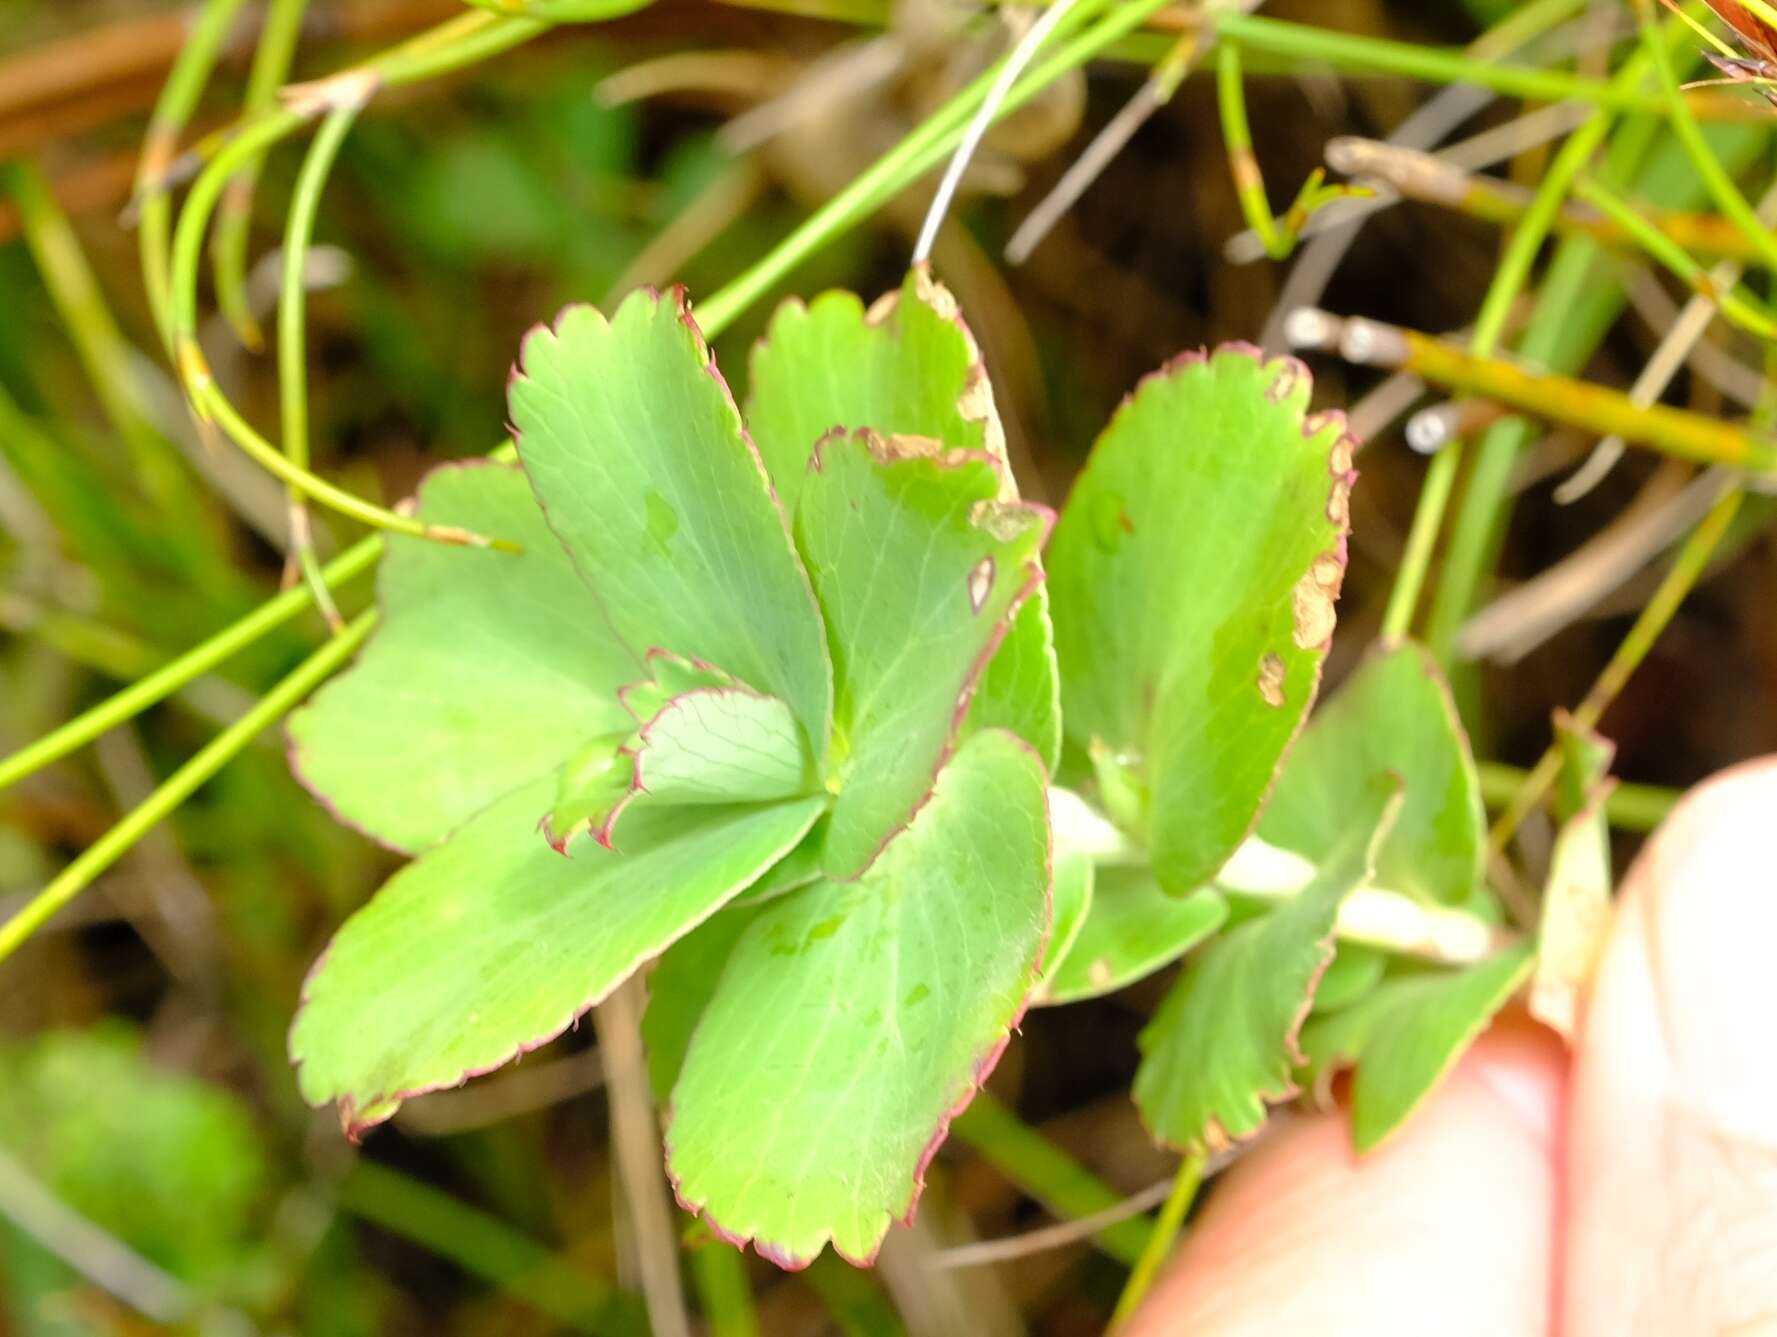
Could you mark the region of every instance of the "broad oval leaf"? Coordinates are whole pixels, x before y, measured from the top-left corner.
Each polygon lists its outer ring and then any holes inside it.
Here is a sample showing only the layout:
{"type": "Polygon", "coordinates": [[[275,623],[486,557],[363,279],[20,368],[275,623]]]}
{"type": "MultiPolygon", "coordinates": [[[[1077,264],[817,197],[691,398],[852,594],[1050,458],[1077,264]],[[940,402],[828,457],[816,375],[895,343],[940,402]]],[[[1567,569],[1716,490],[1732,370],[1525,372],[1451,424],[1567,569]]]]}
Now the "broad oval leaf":
{"type": "Polygon", "coordinates": [[[1214,888],[1201,888],[1183,897],[1168,895],[1145,868],[1109,866],[1098,869],[1093,885],[1091,905],[1075,939],[1047,977],[1040,1001],[1045,1004],[1064,1004],[1102,996],[1129,986],[1166,966],[1219,930],[1228,918],[1228,903],[1214,888]]]}
{"type": "Polygon", "coordinates": [[[768,478],[679,289],[666,297],[645,290],[628,296],[609,321],[593,307],[569,307],[551,327],[529,333],[508,392],[519,455],[546,516],[624,640],[638,649],[661,648],[717,666],[757,690],[788,702],[818,752],[830,731],[831,678],[818,610],[768,478]]]}
{"type": "Polygon", "coordinates": [[[1445,680],[1426,650],[1407,642],[1373,651],[1334,695],[1319,708],[1285,762],[1257,831],[1266,842],[1319,861],[1360,813],[1366,789],[1393,773],[1405,787],[1400,814],[1378,855],[1376,881],[1391,889],[1449,904],[1468,902],[1481,886],[1487,824],[1476,765],[1445,680]]]}
{"type": "Polygon", "coordinates": [[[872,1258],[891,1221],[912,1213],[928,1158],[998,1058],[1034,981],[1048,925],[1048,838],[1042,765],[1027,744],[1000,730],[969,738],[941,774],[931,800],[860,879],[845,884],[824,881],[765,904],[737,942],[696,1030],[674,1091],[667,1137],[669,1167],[684,1205],[705,1215],[713,1229],[788,1267],[806,1266],[829,1240],[841,1255],[860,1263],[872,1258]]]}
{"type": "Polygon", "coordinates": [[[1133,771],[1147,800],[1135,834],[1149,846],[1155,872],[1166,890],[1180,895],[1208,882],[1250,829],[1278,765],[1316,693],[1343,575],[1353,443],[1338,414],[1309,415],[1309,375],[1294,360],[1261,361],[1255,350],[1233,346],[1176,361],[1141,383],[1100,436],[1062,515],[1048,559],[1066,730],[1083,753],[1098,746],[1133,771]]]}
{"type": "Polygon", "coordinates": [[[463,1082],[545,1042],[605,996],[641,964],[702,922],[797,844],[824,807],[818,797],[772,805],[638,809],[626,826],[626,852],[620,856],[594,846],[567,860],[536,838],[537,815],[547,807],[555,782],[546,776],[499,801],[396,875],[340,929],[307,980],[289,1044],[303,1094],[314,1105],[337,1100],[344,1124],[354,1132],[390,1116],[401,1099],[463,1082]]]}
{"type": "Polygon", "coordinates": [[[887,439],[868,431],[827,437],[812,456],[796,513],[796,542],[806,558],[826,622],[834,669],[834,760],[838,793],[829,826],[823,864],[828,875],[842,879],[860,873],[924,801],[958,733],[972,690],[1007,629],[1011,614],[1041,578],[1037,555],[1050,518],[1044,509],[998,500],[1001,466],[985,452],[949,450],[938,443],[908,438],[887,439]]]}
{"type": "Polygon", "coordinates": [[[1350,1097],[1353,1143],[1360,1154],[1371,1151],[1392,1134],[1431,1093],[1498,1012],[1526,980],[1534,964],[1532,945],[1526,942],[1460,971],[1430,970],[1387,981],[1353,1007],[1307,1025],[1300,1040],[1307,1059],[1302,1081],[1321,1089],[1339,1068],[1356,1065],[1350,1097]]]}
{"type": "Polygon", "coordinates": [[[522,555],[452,547],[392,534],[378,576],[382,621],[355,666],[328,683],[290,719],[291,762],[299,778],[340,817],[394,848],[411,853],[430,847],[497,798],[557,768],[590,739],[630,725],[615,693],[639,672],[639,662],[616,636],[540,514],[522,473],[510,465],[480,463],[436,468],[420,486],[418,514],[427,521],[498,535],[523,544],[522,555]]]}
{"type": "MultiPolygon", "coordinates": [[[[851,292],[827,292],[806,305],[794,299],[781,306],[753,351],[746,418],[779,492],[792,515],[815,444],[832,430],[872,429],[880,435],[930,438],[952,448],[984,450],[1001,463],[1000,501],[1019,499],[988,374],[978,345],[951,293],[921,264],[909,272],[900,290],[885,295],[867,309],[851,292]]],[[[970,713],[970,728],[1006,727],[1036,746],[1052,772],[1058,763],[1061,737],[1059,683],[1046,591],[1040,587],[1015,613],[1012,627],[983,676],[970,713]]]]}
{"type": "Polygon", "coordinates": [[[1140,1039],[1143,1058],[1134,1086],[1135,1099],[1151,1132],[1181,1150],[1218,1148],[1256,1132],[1265,1122],[1267,1104],[1296,1094],[1292,1073],[1303,1060],[1296,1043],[1319,979],[1334,954],[1333,934],[1341,902],[1370,874],[1375,844],[1385,833],[1397,795],[1371,790],[1371,809],[1363,822],[1355,822],[1328,856],[1309,885],[1280,906],[1223,934],[1188,963],[1140,1039]]]}

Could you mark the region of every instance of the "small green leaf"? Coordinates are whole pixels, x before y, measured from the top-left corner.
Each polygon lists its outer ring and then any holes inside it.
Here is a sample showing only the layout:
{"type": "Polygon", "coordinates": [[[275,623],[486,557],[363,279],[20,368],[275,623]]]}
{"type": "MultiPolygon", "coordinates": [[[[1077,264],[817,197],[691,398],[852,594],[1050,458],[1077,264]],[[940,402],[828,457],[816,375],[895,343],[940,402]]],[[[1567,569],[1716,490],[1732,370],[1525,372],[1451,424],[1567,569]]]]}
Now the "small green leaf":
{"type": "Polygon", "coordinates": [[[392,1114],[399,1100],[489,1071],[559,1033],[646,961],[703,921],[796,845],[819,815],[824,801],[809,799],[765,806],[637,809],[626,826],[623,856],[589,845],[565,859],[536,838],[537,815],[547,806],[555,781],[547,777],[507,796],[397,874],[339,930],[307,981],[290,1040],[303,1094],[314,1105],[336,1099],[347,1128],[357,1130],[392,1114]]]}
{"type": "Polygon", "coordinates": [[[510,465],[447,465],[430,473],[418,492],[420,518],[511,539],[524,545],[522,555],[466,549],[391,534],[378,577],[383,621],[354,667],[327,684],[289,720],[293,767],[303,782],[340,816],[385,843],[411,853],[431,846],[503,794],[556,770],[591,738],[630,726],[615,692],[639,672],[639,662],[615,636],[540,514],[522,474],[510,465]]]}
{"type": "Polygon", "coordinates": [[[1370,994],[1382,981],[1390,959],[1387,953],[1379,949],[1352,942],[1340,942],[1334,957],[1316,986],[1313,1002],[1313,1014],[1318,1017],[1344,1010],[1370,994]]]}
{"type": "MultiPolygon", "coordinates": [[[[786,301],[753,351],[746,419],[781,496],[791,515],[816,441],[833,430],[872,429],[881,435],[930,438],[952,448],[985,450],[1003,465],[998,499],[1009,502],[1019,498],[985,364],[952,294],[922,266],[914,267],[898,292],[887,294],[867,310],[851,292],[828,292],[808,304],[786,301]]],[[[1040,589],[1018,609],[1009,632],[981,680],[969,717],[971,728],[1006,727],[1036,746],[1052,773],[1058,763],[1061,734],[1059,684],[1046,591],[1040,589]]]]}
{"type": "Polygon", "coordinates": [[[1399,1127],[1440,1082],[1492,1018],[1526,980],[1534,961],[1528,942],[1459,972],[1433,971],[1388,981],[1352,1008],[1312,1022],[1303,1030],[1302,1048],[1308,1060],[1303,1083],[1322,1089],[1336,1069],[1356,1064],[1351,1101],[1353,1142],[1360,1154],[1374,1149],[1399,1127]]]}
{"type": "Polygon", "coordinates": [[[570,307],[552,328],[537,328],[527,338],[508,395],[521,460],[550,524],[594,589],[615,629],[636,649],[660,648],[719,667],[753,688],[788,702],[817,751],[829,733],[831,679],[819,614],[769,482],[707,347],[677,291],[667,297],[640,291],[627,298],[609,322],[592,307],[570,307]]]}
{"type": "Polygon", "coordinates": [[[827,625],[835,676],[833,756],[840,788],[828,830],[824,867],[836,879],[859,873],[929,795],[938,768],[954,743],[973,687],[1004,634],[1011,613],[1041,578],[1036,556],[1047,527],[1046,512],[997,499],[1001,466],[984,452],[956,451],[917,439],[886,439],[869,431],[823,439],[812,458],[796,514],[796,538],[810,570],[827,625]]]}
{"type": "Polygon", "coordinates": [[[1109,866],[1097,870],[1090,910],[1068,953],[1059,959],[1048,979],[1041,1001],[1047,1004],[1069,1003],[1109,994],[1134,983],[1171,963],[1221,928],[1228,915],[1228,903],[1213,888],[1202,888],[1181,898],[1165,893],[1146,868],[1109,866]]]}
{"type": "Polygon", "coordinates": [[[1208,358],[1184,357],[1143,382],[1101,435],[1062,515],[1048,559],[1066,729],[1082,753],[1096,743],[1141,772],[1150,797],[1145,824],[1134,832],[1151,851],[1156,874],[1167,891],[1182,895],[1209,881],[1250,829],[1282,756],[1315,696],[1344,570],[1353,443],[1338,415],[1308,415],[1309,375],[1293,360],[1262,362],[1254,350],[1228,346],[1208,358]]]}
{"type": "Polygon", "coordinates": [[[1191,960],[1139,1040],[1143,1056],[1133,1090],[1147,1126],[1164,1142],[1184,1150],[1220,1147],[1255,1133],[1266,1120],[1266,1104],[1295,1095],[1292,1070],[1302,1061],[1296,1039],[1310,1008],[1317,982],[1334,954],[1332,935],[1341,902],[1369,875],[1376,842],[1384,835],[1398,797],[1373,790],[1370,810],[1362,821],[1355,821],[1330,853],[1307,888],[1272,911],[1228,931],[1191,960]]]}
{"type": "Polygon", "coordinates": [[[638,803],[674,807],[769,802],[808,794],[816,788],[813,764],[802,731],[787,704],[740,686],[694,688],[672,697],[621,747],[613,746],[609,758],[581,758],[564,770],[545,828],[553,847],[565,854],[574,830],[588,828],[600,844],[614,849],[617,821],[638,803]]]}
{"type": "Polygon", "coordinates": [[[731,904],[663,952],[647,975],[647,1003],[641,1026],[651,1087],[658,1105],[666,1107],[697,1023],[714,991],[722,970],[736,942],[759,911],[756,905],[731,904]]]}
{"type": "Polygon", "coordinates": [[[1447,904],[1466,902],[1481,884],[1487,824],[1473,756],[1444,679],[1429,655],[1417,644],[1405,643],[1373,652],[1315,714],[1285,763],[1257,831],[1269,844],[1320,860],[1361,809],[1366,789],[1390,774],[1398,775],[1405,789],[1400,815],[1378,855],[1376,878],[1380,885],[1447,904]]]}
{"type": "Polygon", "coordinates": [[[667,1137],[669,1165],[682,1201],[735,1243],[751,1239],[761,1254],[791,1268],[808,1264],[830,1238],[839,1253],[860,1263],[872,1257],[891,1221],[913,1211],[925,1164],[1000,1054],[1035,978],[1049,919],[1044,771],[1029,745],[997,730],[972,736],[940,775],[932,798],[859,880],[847,883],[822,882],[766,904],[736,945],[691,1043],[673,1098],[667,1137]]]}

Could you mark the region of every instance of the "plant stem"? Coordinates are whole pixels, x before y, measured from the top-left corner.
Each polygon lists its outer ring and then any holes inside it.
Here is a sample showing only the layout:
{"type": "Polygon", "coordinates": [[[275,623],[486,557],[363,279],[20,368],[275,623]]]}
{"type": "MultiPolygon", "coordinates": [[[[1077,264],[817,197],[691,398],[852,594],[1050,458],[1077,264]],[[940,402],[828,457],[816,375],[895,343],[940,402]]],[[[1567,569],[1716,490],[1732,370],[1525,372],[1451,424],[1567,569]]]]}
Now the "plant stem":
{"type": "Polygon", "coordinates": [[[1641,406],[1631,395],[1590,382],[1532,372],[1507,359],[1477,355],[1421,333],[1367,320],[1340,322],[1324,313],[1304,311],[1297,320],[1296,332],[1306,333],[1314,320],[1324,329],[1343,331],[1335,336],[1342,355],[1353,363],[1404,371],[1436,385],[1523,410],[1549,421],[1575,426],[1598,436],[1618,436],[1688,462],[1763,472],[1777,471],[1777,443],[1744,425],[1662,405],[1641,406]]]}
{"type": "Polygon", "coordinates": [[[1777,237],[1767,228],[1709,147],[1681,89],[1651,0],[1635,0],[1637,19],[1641,27],[1644,51],[1652,62],[1664,98],[1670,124],[1708,192],[1722,212],[1738,226],[1766,265],[1777,269],[1777,237]]]}
{"type": "Polygon", "coordinates": [[[928,262],[941,226],[965,172],[1016,79],[1050,37],[1062,30],[1062,25],[1102,6],[1102,0],[1082,6],[1079,0],[1054,0],[1000,63],[999,68],[958,143],[930,203],[912,253],[913,266],[928,262]]]}
{"type": "MultiPolygon", "coordinates": [[[[310,459],[306,364],[306,274],[309,249],[320,198],[340,148],[360,110],[360,103],[346,103],[329,112],[310,146],[298,176],[284,234],[282,281],[279,299],[277,359],[284,454],[295,467],[308,471],[310,459]]],[[[336,630],[340,621],[319,571],[303,494],[294,484],[288,488],[291,521],[290,552],[315,595],[318,606],[336,630]]]]}
{"type": "Polygon", "coordinates": [[[1261,170],[1254,152],[1244,95],[1244,79],[1238,42],[1222,40],[1217,49],[1217,92],[1222,134],[1239,203],[1248,224],[1261,241],[1267,255],[1276,261],[1286,258],[1291,247],[1275,222],[1261,170]]]}
{"type": "MultiPolygon", "coordinates": [[[[263,346],[263,336],[249,306],[246,293],[246,260],[250,238],[252,207],[263,158],[250,161],[231,179],[222,199],[212,249],[214,281],[217,305],[244,346],[256,351],[263,346]]],[[[262,113],[274,105],[279,87],[285,82],[294,57],[308,0],[268,0],[245,92],[244,109],[249,114],[262,113]]]]}
{"type": "Polygon", "coordinates": [[[678,1245],[663,1166],[663,1153],[648,1078],[640,1029],[645,990],[641,978],[632,975],[592,1012],[601,1063],[606,1077],[613,1155],[639,1263],[639,1273],[653,1337],[689,1337],[690,1331],[678,1261],[678,1245]]]}
{"type": "MultiPolygon", "coordinates": [[[[1063,1218],[1086,1216],[1118,1205],[1123,1198],[1036,1131],[1021,1121],[985,1089],[952,1124],[951,1131],[1021,1189],[1063,1218]]],[[[1094,1237],[1107,1254],[1133,1268],[1141,1257],[1151,1229],[1146,1217],[1120,1221],[1096,1233],[1094,1237]]]]}
{"type": "Polygon", "coordinates": [[[1576,194],[1603,212],[1633,241],[1682,281],[1696,294],[1705,297],[1715,304],[1721,316],[1758,338],[1777,339],[1777,320],[1754,299],[1744,296],[1734,287],[1718,289],[1704,267],[1667,234],[1602,185],[1594,181],[1582,179],[1576,183],[1576,194]]]}
{"type": "MultiPolygon", "coordinates": [[[[712,339],[807,257],[934,166],[962,140],[970,115],[986,96],[999,69],[995,65],[951,99],[795,229],[769,253],[694,309],[704,334],[712,339]]],[[[1004,101],[1002,113],[1014,111],[1062,75],[1083,64],[1163,7],[1167,0],[1129,0],[1055,52],[1016,83],[1004,101]]]]}
{"type": "Polygon", "coordinates": [[[143,834],[155,826],[344,663],[366,639],[377,619],[374,610],[361,614],[343,633],[327,642],[238,719],[210,741],[144,800],[62,870],[55,878],[0,927],[0,962],[4,962],[39,928],[120,858],[143,834]]]}
{"type": "MultiPolygon", "coordinates": [[[[1512,305],[1527,282],[1538,252],[1575,176],[1601,143],[1611,123],[1610,117],[1599,112],[1571,135],[1553,161],[1523,221],[1512,234],[1485,296],[1470,344],[1471,352],[1480,357],[1490,356],[1502,338],[1512,305]]],[[[1381,634],[1385,640],[1403,637],[1410,628],[1429,571],[1435,546],[1462,461],[1462,444],[1459,440],[1448,443],[1432,461],[1417,505],[1402,563],[1385,610],[1381,634]]],[[[1643,65],[1633,61],[1609,82],[1612,90],[1631,87],[1642,77],[1643,65]]]]}
{"type": "MultiPolygon", "coordinates": [[[[0,792],[69,754],[100,735],[138,715],[291,620],[312,603],[312,592],[303,586],[284,591],[238,621],[79,716],[0,761],[0,792]]],[[[384,549],[381,539],[372,535],[352,547],[322,569],[326,581],[336,589],[372,567],[384,549]]]]}
{"type": "Polygon", "coordinates": [[[1160,1269],[1170,1254],[1186,1216],[1201,1184],[1207,1163],[1207,1154],[1199,1150],[1185,1156],[1179,1165],[1171,1193],[1162,1207],[1154,1226],[1117,1302],[1110,1324],[1113,1332],[1132,1316],[1146,1297],[1160,1269]]]}
{"type": "MultiPolygon", "coordinates": [[[[1682,797],[1681,791],[1654,786],[1619,782],[1605,799],[1605,814],[1610,825],[1622,831],[1643,834],[1653,831],[1670,813],[1682,797]]],[[[1504,808],[1510,804],[1531,774],[1520,768],[1493,762],[1485,762],[1478,765],[1483,798],[1491,808],[1504,808]]]]}
{"type": "Polygon", "coordinates": [[[169,264],[171,201],[164,180],[178,153],[178,141],[208,81],[221,46],[243,0],[208,0],[176,59],[150,118],[133,190],[139,207],[138,244],[145,293],[157,332],[170,352],[171,290],[169,264]]]}
{"type": "MultiPolygon", "coordinates": [[[[1743,488],[1731,486],[1679,551],[1673,565],[1580,705],[1572,713],[1574,731],[1585,732],[1595,729],[1606,709],[1616,698],[1702,576],[1745,498],[1743,488]]],[[[1562,767],[1559,747],[1551,746],[1525,779],[1513,800],[1491,828],[1489,844],[1494,854],[1504,849],[1524,817],[1544,799],[1562,767]]]]}
{"type": "Polygon", "coordinates": [[[458,527],[431,524],[367,501],[297,466],[253,428],[223,395],[195,353],[195,344],[181,345],[186,354],[187,390],[194,408],[202,417],[215,421],[249,457],[303,495],[323,503],[339,513],[378,528],[408,536],[458,546],[484,547],[506,552],[518,552],[520,547],[511,541],[483,536],[458,527]],[[193,357],[198,359],[194,370],[193,357]]]}
{"type": "Polygon", "coordinates": [[[1387,40],[1224,10],[1207,19],[1222,37],[1239,43],[1251,51],[1298,58],[1346,72],[1405,76],[1439,84],[1466,83],[1485,87],[1505,95],[1546,102],[1576,100],[1620,111],[1646,110],[1647,96],[1635,86],[1581,78],[1558,71],[1476,61],[1460,51],[1387,40]]]}

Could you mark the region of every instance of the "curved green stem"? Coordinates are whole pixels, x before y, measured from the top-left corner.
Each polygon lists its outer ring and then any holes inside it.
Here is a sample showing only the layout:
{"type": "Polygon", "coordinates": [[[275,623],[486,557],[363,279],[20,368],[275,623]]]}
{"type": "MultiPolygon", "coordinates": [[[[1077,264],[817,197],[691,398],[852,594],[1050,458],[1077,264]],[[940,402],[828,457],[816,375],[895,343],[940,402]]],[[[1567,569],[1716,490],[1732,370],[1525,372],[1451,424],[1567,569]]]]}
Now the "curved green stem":
{"type": "Polygon", "coordinates": [[[250,458],[299,493],[324,504],[343,515],[380,529],[423,539],[461,546],[486,547],[507,552],[522,550],[510,541],[483,536],[457,527],[433,525],[367,501],[296,465],[258,432],[222,394],[208,373],[200,369],[187,375],[187,391],[201,416],[216,423],[250,458]]]}
{"type": "MultiPolygon", "coordinates": [[[[312,143],[299,173],[283,241],[283,270],[278,312],[278,362],[283,445],[286,457],[297,467],[307,470],[310,461],[306,366],[306,273],[308,253],[321,195],[342,144],[361,108],[348,102],[329,113],[312,143]]],[[[319,574],[303,492],[293,486],[289,489],[290,515],[290,550],[327,620],[337,628],[340,620],[319,574]]]]}
{"type": "Polygon", "coordinates": [[[1290,245],[1278,228],[1271,209],[1262,174],[1254,152],[1244,93],[1244,81],[1239,44],[1231,40],[1222,40],[1217,49],[1217,94],[1222,133],[1239,204],[1248,224],[1263,244],[1266,254],[1273,259],[1286,259],[1290,245]]]}
{"type": "Polygon", "coordinates": [[[145,292],[156,329],[170,352],[170,314],[169,241],[171,202],[164,179],[178,152],[178,141],[208,81],[221,46],[244,0],[208,0],[174,63],[150,118],[134,183],[134,193],[139,206],[138,245],[145,292]]]}
{"type": "Polygon", "coordinates": [[[1161,1210],[1120,1296],[1112,1316],[1110,1328],[1113,1332],[1131,1317],[1145,1298],[1162,1265],[1170,1254],[1185,1218],[1201,1184],[1207,1164],[1207,1154],[1200,1151],[1185,1155],[1178,1168],[1172,1190],[1161,1210]]]}
{"type": "Polygon", "coordinates": [[[140,804],[90,846],[22,908],[0,926],[0,963],[10,956],[44,924],[122,856],[139,838],[171,813],[224,766],[349,659],[367,637],[377,620],[373,609],[360,615],[343,633],[327,642],[242,716],[202,748],[140,804]]]}
{"type": "MultiPolygon", "coordinates": [[[[217,305],[245,346],[256,351],[263,346],[262,333],[250,307],[246,289],[246,260],[250,240],[252,205],[263,159],[258,157],[244,166],[231,180],[223,196],[211,249],[217,305]]],[[[269,0],[247,83],[243,109],[251,115],[273,108],[279,87],[286,81],[294,56],[308,0],[269,0]]]]}
{"type": "Polygon", "coordinates": [[[1628,203],[1594,180],[1577,181],[1574,193],[1613,220],[1626,236],[1695,292],[1713,302],[1723,318],[1760,339],[1777,339],[1777,319],[1755,299],[1741,293],[1736,287],[1718,287],[1711,279],[1705,267],[1654,224],[1635,211],[1628,203]]]}

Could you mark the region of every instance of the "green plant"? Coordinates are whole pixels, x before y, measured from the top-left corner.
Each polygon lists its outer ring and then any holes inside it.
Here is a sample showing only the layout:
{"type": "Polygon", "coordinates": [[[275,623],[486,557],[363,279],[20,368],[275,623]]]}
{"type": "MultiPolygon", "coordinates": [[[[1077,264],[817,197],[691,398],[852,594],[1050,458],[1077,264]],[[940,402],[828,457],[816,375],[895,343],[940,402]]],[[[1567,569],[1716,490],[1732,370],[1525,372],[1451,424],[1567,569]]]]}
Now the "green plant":
{"type": "MultiPolygon", "coordinates": [[[[303,280],[323,188],[372,96],[506,52],[562,21],[618,17],[632,0],[491,1],[346,72],[276,96],[301,5],[276,5],[241,123],[190,148],[191,189],[173,211],[174,153],[237,4],[208,5],[155,113],[136,200],[148,303],[194,413],[287,487],[292,588],[255,610],[223,579],[169,449],[132,397],[127,350],[33,168],[7,174],[27,232],[146,498],[172,522],[96,523],[58,506],[96,551],[166,567],[213,599],[193,628],[240,620],[172,659],[74,627],[61,638],[129,688],[0,762],[4,787],[189,685],[315,605],[336,631],[0,926],[2,959],[291,708],[292,765],[329,809],[411,861],[344,925],[309,977],[289,1041],[301,1092],[361,1135],[415,1095],[455,1086],[540,1046],[634,978],[646,983],[647,1069],[679,1198],[715,1231],[793,1269],[833,1248],[862,1263],[917,1202],[929,1161],[952,1123],[1058,1211],[1096,1213],[1109,1190],[1020,1143],[1002,1109],[969,1104],[1027,1009],[1096,999],[1183,962],[1142,1033],[1133,1097],[1150,1132],[1184,1156],[1161,1217],[1098,1232],[1133,1272],[1131,1306],[1183,1220],[1211,1152],[1255,1134],[1277,1101],[1317,1094],[1350,1067],[1354,1140],[1365,1151],[1387,1139],[1526,980],[1540,1015],[1570,1013],[1609,890],[1607,750],[1589,732],[1746,510],[1733,477],[1544,763],[1528,774],[1474,762],[1475,680],[1453,647],[1493,565],[1525,423],[1510,418],[1482,436],[1440,571],[1432,561],[1464,460],[1455,444],[1431,464],[1378,639],[1334,696],[1315,707],[1346,569],[1354,443],[1337,415],[1311,412],[1307,370],[1238,344],[1178,358],[1144,380],[1103,430],[1059,517],[1019,497],[983,358],[954,298],[923,263],[873,305],[843,291],[781,305],[755,347],[738,408],[701,332],[727,331],[816,251],[914,183],[987,122],[1103,54],[1153,64],[1162,102],[1208,43],[1138,30],[1157,2],[1065,6],[1031,70],[989,69],[705,300],[637,291],[605,313],[577,306],[525,341],[508,403],[516,446],[432,471],[409,506],[377,506],[310,467],[303,280]],[[204,241],[214,211],[217,303],[247,338],[241,204],[268,151],[314,124],[284,231],[277,444],[228,399],[196,342],[204,241]],[[1507,909],[1486,861],[1554,787],[1559,830],[1543,905],[1507,909]],[[311,504],[382,531],[323,564],[309,535],[311,504]],[[375,609],[348,583],[377,567],[375,609]],[[1506,811],[1490,842],[1482,796],[1506,811]],[[1429,589],[1423,647],[1408,635],[1429,589]]],[[[1367,189],[1310,184],[1274,219],[1243,106],[1252,57],[1473,84],[1590,107],[1531,195],[1479,189],[1442,202],[1512,228],[1467,352],[1393,326],[1310,316],[1308,342],[1541,416],[1719,466],[1768,466],[1767,413],[1747,428],[1551,374],[1579,368],[1622,307],[1620,284],[1598,280],[1608,248],[1644,250],[1755,338],[1770,337],[1769,304],[1706,271],[1692,250],[1768,262],[1774,244],[1734,182],[1767,136],[1759,126],[1698,124],[1674,69],[1688,30],[1651,21],[1608,79],[1497,58],[1578,10],[1578,0],[1523,5],[1468,54],[1350,35],[1215,7],[1220,118],[1242,209],[1265,253],[1280,259],[1367,189]],[[1560,237],[1514,361],[1499,354],[1549,235],[1560,237]]],[[[575,250],[576,287],[612,280],[571,217],[439,218],[465,192],[442,169],[403,222],[434,253],[575,250]]],[[[505,1286],[547,1262],[538,1248],[408,1188],[392,1196],[493,1244],[455,1256],[505,1286]]],[[[8,448],[33,486],[58,474],[28,415],[1,399],[8,448]]],[[[612,1297],[560,1268],[543,1310],[584,1317],[612,1297]]],[[[736,1280],[716,1264],[699,1273],[713,1295],[736,1280]]],[[[273,656],[288,670],[303,644],[291,633],[273,656]]],[[[1640,793],[1639,824],[1670,798],[1640,793]]],[[[145,601],[124,583],[111,614],[145,601]]]]}

